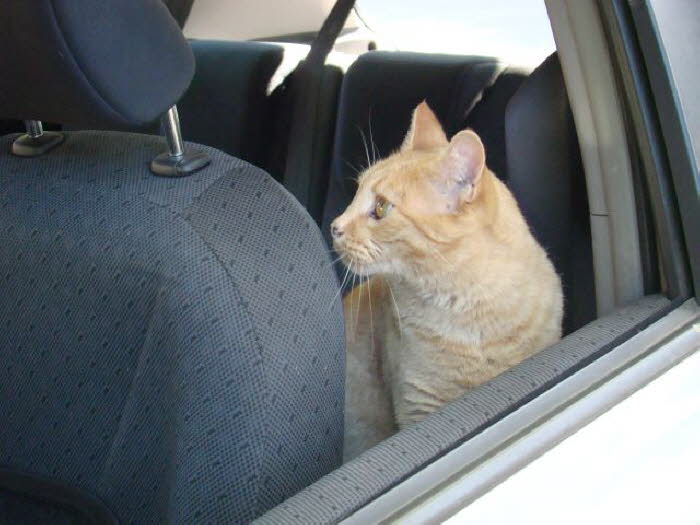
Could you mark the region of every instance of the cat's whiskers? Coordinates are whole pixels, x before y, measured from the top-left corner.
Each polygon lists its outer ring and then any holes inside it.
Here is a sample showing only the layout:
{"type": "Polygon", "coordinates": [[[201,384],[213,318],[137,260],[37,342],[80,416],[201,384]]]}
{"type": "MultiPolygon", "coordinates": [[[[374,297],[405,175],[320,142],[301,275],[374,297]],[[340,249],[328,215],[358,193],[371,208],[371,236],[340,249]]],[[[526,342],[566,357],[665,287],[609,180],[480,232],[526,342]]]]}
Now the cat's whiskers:
{"type": "Polygon", "coordinates": [[[390,294],[396,312],[396,316],[398,324],[399,332],[400,336],[400,340],[403,341],[403,336],[400,312],[398,306],[393,290],[389,281],[386,277],[384,279],[390,292],[390,294]]]}
{"type": "Polygon", "coordinates": [[[371,287],[368,280],[365,281],[368,295],[369,305],[370,330],[370,349],[373,356],[374,354],[374,342],[373,319],[372,307],[371,292],[371,287]]]}
{"type": "Polygon", "coordinates": [[[373,240],[370,240],[371,251],[370,254],[371,256],[376,258],[378,256],[382,253],[382,249],[381,245],[380,245],[373,240]]]}
{"type": "Polygon", "coordinates": [[[356,176],[351,179],[357,182],[359,174],[361,173],[362,169],[357,167],[352,163],[345,159],[345,163],[355,172],[356,176]]]}
{"type": "Polygon", "coordinates": [[[370,241],[362,243],[356,242],[348,241],[346,245],[346,252],[354,254],[353,262],[359,262],[364,265],[371,264],[381,252],[381,250],[378,246],[374,245],[373,241],[369,240],[370,241]]]}
{"type": "MultiPolygon", "coordinates": [[[[358,329],[361,301],[361,295],[358,290],[358,299],[357,310],[355,318],[355,322],[354,333],[356,334],[358,329]]],[[[353,290],[354,288],[355,282],[353,279],[353,290]]],[[[363,284],[362,283],[361,278],[360,281],[359,285],[363,284]]],[[[359,277],[356,273],[354,277],[359,277]]]]}
{"type": "MultiPolygon", "coordinates": [[[[352,329],[352,334],[354,338],[356,336],[357,328],[357,320],[354,306],[355,298],[355,290],[356,274],[353,274],[351,289],[350,303],[350,307],[349,311],[350,315],[350,319],[348,321],[348,327],[352,329]]],[[[359,304],[357,310],[359,315],[359,304]]]]}
{"type": "Polygon", "coordinates": [[[341,255],[332,260],[323,267],[331,266],[335,264],[341,260],[342,259],[342,255],[341,255]]]}
{"type": "Polygon", "coordinates": [[[370,106],[369,111],[368,120],[370,145],[372,150],[373,163],[375,163],[378,155],[378,148],[377,148],[373,138],[371,119],[371,112],[372,108],[370,106]]]}
{"type": "MultiPolygon", "coordinates": [[[[355,263],[355,259],[351,258],[348,264],[348,270],[350,270],[350,275],[352,276],[352,280],[350,284],[350,316],[352,319],[353,308],[352,306],[354,301],[353,292],[354,287],[355,289],[355,273],[352,268],[353,264],[355,263]]],[[[347,316],[347,311],[346,314],[347,316]]]]}
{"type": "Polygon", "coordinates": [[[332,308],[335,301],[341,293],[346,282],[347,281],[350,270],[350,266],[347,266],[344,275],[343,279],[336,293],[330,303],[329,308],[329,309],[332,308]]]}
{"type": "Polygon", "coordinates": [[[367,167],[371,166],[372,165],[372,161],[370,158],[369,149],[366,137],[363,131],[360,127],[359,124],[357,127],[361,135],[365,152],[366,154],[367,163],[367,167]]]}

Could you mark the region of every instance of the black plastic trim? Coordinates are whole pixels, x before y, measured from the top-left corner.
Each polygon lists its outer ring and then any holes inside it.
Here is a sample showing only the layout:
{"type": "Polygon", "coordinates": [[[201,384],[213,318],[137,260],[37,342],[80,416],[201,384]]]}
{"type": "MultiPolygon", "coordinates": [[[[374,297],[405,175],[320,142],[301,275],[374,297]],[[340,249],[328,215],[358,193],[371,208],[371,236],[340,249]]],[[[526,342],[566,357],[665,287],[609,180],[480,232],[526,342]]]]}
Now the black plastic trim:
{"type": "MultiPolygon", "coordinates": [[[[646,67],[646,76],[650,85],[665,146],[685,242],[686,258],[690,271],[696,299],[700,299],[700,228],[700,211],[699,186],[696,159],[693,151],[678,95],[674,78],[654,14],[648,0],[626,0],[639,44],[640,53],[646,67]]],[[[684,12],[679,9],[678,16],[687,17],[700,16],[700,4],[696,4],[691,8],[698,12],[684,12]]],[[[688,46],[696,48],[700,41],[684,43],[688,46]]],[[[686,6],[694,5],[687,2],[686,6]]]]}

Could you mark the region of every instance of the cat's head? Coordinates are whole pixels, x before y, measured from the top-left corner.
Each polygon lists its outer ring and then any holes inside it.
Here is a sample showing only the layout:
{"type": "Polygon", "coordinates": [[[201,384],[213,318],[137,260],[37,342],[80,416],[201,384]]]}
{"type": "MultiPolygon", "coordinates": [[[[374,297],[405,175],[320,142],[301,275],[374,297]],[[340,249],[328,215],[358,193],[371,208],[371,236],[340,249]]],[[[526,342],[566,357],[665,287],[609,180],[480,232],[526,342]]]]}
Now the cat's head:
{"type": "Polygon", "coordinates": [[[367,168],[359,177],[357,192],[351,204],[331,225],[334,247],[346,265],[356,273],[366,275],[377,273],[415,275],[448,263],[443,254],[466,236],[488,228],[488,207],[484,203],[485,185],[485,150],[479,137],[471,130],[460,131],[449,142],[434,112],[423,102],[414,111],[411,126],[399,151],[367,168]]]}

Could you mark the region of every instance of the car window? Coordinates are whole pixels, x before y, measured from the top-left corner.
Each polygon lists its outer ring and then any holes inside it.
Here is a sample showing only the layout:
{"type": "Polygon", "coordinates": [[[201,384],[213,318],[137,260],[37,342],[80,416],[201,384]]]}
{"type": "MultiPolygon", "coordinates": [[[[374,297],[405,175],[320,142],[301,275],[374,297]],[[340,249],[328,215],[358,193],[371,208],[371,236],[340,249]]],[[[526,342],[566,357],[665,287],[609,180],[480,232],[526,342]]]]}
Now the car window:
{"type": "MultiPolygon", "coordinates": [[[[189,38],[224,40],[268,39],[274,37],[290,36],[290,42],[299,42],[299,35],[307,33],[312,36],[320,27],[334,4],[333,0],[195,0],[184,30],[185,35],[189,38]]],[[[356,19],[352,13],[345,26],[354,29],[357,25],[356,19]]]]}
{"type": "Polygon", "coordinates": [[[422,0],[359,0],[357,4],[358,13],[365,23],[375,34],[380,48],[393,48],[406,51],[437,52],[460,54],[495,56],[515,64],[536,66],[555,50],[555,46],[547,14],[543,0],[433,0],[429,2],[422,0]]]}

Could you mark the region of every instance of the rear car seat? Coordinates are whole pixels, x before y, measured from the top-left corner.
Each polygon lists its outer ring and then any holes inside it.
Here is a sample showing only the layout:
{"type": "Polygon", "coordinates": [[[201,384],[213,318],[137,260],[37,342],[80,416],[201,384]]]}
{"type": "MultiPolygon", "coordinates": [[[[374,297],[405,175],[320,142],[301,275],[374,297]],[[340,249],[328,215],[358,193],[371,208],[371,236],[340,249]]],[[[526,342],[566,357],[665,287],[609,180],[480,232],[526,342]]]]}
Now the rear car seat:
{"type": "MultiPolygon", "coordinates": [[[[196,64],[192,83],[177,105],[183,121],[183,134],[189,140],[216,148],[263,168],[281,183],[284,172],[283,156],[279,155],[274,141],[278,139],[275,124],[284,108],[280,108],[280,98],[274,90],[274,82],[280,80],[297,65],[286,58],[290,45],[271,43],[200,40],[190,40],[196,64]]],[[[313,172],[309,177],[313,190],[308,207],[310,214],[319,222],[327,187],[327,177],[333,141],[337,103],[343,72],[338,66],[328,65],[324,67],[319,101],[320,110],[319,120],[309,125],[314,127],[314,141],[318,153],[313,172]]],[[[300,49],[308,47],[296,45],[292,49],[294,57],[299,55],[300,49]]]]}
{"type": "Polygon", "coordinates": [[[247,42],[192,40],[190,44],[195,57],[195,72],[192,82],[178,104],[184,136],[189,140],[210,146],[259,166],[261,166],[265,158],[265,143],[268,124],[273,117],[268,98],[268,89],[273,76],[282,62],[284,50],[281,46],[256,42],[247,42]]]}
{"type": "MultiPolygon", "coordinates": [[[[149,162],[166,148],[162,137],[103,131],[65,132],[65,141],[39,157],[21,158],[10,153],[18,135],[0,137],[0,369],[0,523],[245,523],[340,464],[343,431],[344,331],[336,280],[318,228],[297,202],[261,169],[211,148],[187,144],[209,156],[209,166],[185,178],[158,178],[148,171],[149,162]]],[[[160,1],[76,0],[68,1],[5,2],[0,24],[0,117],[124,128],[151,122],[175,103],[188,86],[195,66],[188,44],[160,1]]]]}
{"type": "Polygon", "coordinates": [[[564,329],[567,334],[596,317],[587,197],[575,130],[557,57],[553,55],[528,77],[524,70],[502,67],[495,59],[410,53],[372,52],[361,56],[347,72],[341,93],[329,191],[324,212],[322,231],[330,245],[329,223],[344,210],[354,196],[357,171],[366,166],[368,161],[388,155],[399,147],[408,128],[413,108],[425,98],[433,109],[449,136],[465,128],[473,128],[483,139],[487,155],[487,164],[513,191],[536,237],[549,253],[563,281],[566,299],[564,329]],[[533,79],[526,86],[523,81],[527,78],[533,79]]]}

